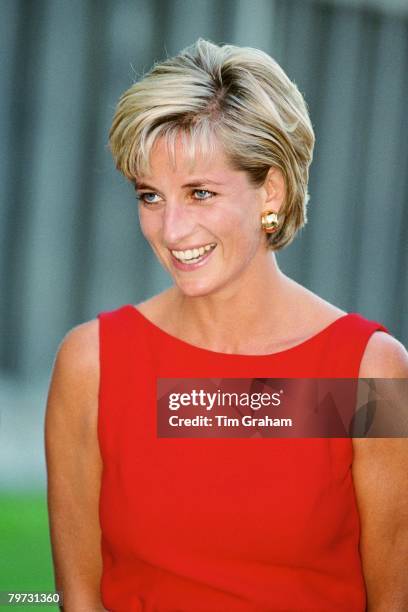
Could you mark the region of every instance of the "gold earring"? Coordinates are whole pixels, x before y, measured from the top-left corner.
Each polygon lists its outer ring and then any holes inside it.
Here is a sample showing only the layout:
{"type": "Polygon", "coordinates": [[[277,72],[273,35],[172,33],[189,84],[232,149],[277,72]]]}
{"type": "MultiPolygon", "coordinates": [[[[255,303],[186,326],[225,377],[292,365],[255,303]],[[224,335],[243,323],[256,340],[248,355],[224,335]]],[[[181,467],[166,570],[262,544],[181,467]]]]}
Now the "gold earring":
{"type": "Polygon", "coordinates": [[[266,233],[273,233],[278,230],[279,220],[278,214],[274,211],[265,211],[261,216],[261,224],[266,233]]]}

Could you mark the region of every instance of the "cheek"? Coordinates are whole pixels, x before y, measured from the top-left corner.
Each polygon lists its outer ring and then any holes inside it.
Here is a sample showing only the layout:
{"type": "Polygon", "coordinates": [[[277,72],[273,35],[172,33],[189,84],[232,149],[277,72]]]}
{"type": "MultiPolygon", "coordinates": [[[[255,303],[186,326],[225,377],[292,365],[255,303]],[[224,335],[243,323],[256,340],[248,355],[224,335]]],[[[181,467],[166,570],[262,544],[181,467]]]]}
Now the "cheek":
{"type": "Polygon", "coordinates": [[[223,258],[233,266],[240,266],[251,260],[259,245],[260,235],[259,228],[255,211],[250,209],[250,203],[247,208],[241,202],[241,205],[218,211],[216,222],[213,227],[218,229],[218,237],[221,241],[223,258]]]}
{"type": "Polygon", "coordinates": [[[258,216],[251,202],[241,202],[235,207],[231,207],[228,211],[224,211],[223,220],[225,230],[224,235],[228,234],[233,238],[239,240],[241,244],[243,243],[251,243],[259,239],[260,217],[258,220],[258,216]]]}
{"type": "Polygon", "coordinates": [[[153,215],[151,211],[147,211],[140,207],[139,214],[138,212],[140,229],[142,233],[147,240],[151,240],[155,238],[160,230],[160,221],[159,216],[154,214],[153,215]]]}
{"type": "Polygon", "coordinates": [[[238,200],[235,202],[228,202],[228,205],[217,208],[211,211],[211,221],[227,233],[227,231],[249,231],[249,228],[255,227],[256,222],[253,209],[249,203],[238,200]]]}

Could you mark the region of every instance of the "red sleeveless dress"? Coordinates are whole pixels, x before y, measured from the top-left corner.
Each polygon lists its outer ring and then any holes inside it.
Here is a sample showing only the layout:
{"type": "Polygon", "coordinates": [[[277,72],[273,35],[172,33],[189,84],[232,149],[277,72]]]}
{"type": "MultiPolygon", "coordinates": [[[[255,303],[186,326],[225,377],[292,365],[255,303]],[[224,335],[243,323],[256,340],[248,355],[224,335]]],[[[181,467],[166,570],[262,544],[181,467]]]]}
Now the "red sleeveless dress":
{"type": "Polygon", "coordinates": [[[220,353],[196,347],[159,329],[130,304],[116,310],[99,314],[101,370],[98,427],[99,442],[104,466],[100,497],[103,569],[100,592],[106,610],[118,612],[365,612],[366,598],[359,549],[359,519],[351,474],[352,440],[336,438],[296,439],[256,438],[158,438],[156,434],[156,378],[232,378],[357,377],[364,349],[372,332],[388,329],[355,313],[344,315],[313,337],[292,348],[269,355],[241,355],[220,353]]]}

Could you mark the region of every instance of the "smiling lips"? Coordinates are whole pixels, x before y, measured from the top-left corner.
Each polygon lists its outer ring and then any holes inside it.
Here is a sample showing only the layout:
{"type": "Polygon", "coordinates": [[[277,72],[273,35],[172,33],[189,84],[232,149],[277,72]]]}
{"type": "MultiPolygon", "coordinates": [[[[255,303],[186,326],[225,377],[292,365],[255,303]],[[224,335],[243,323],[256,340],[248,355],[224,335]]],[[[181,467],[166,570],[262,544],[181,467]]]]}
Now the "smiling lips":
{"type": "Polygon", "coordinates": [[[206,255],[216,247],[216,243],[211,243],[197,248],[184,250],[184,251],[171,250],[173,257],[177,259],[181,263],[189,265],[197,263],[203,259],[206,255]]]}

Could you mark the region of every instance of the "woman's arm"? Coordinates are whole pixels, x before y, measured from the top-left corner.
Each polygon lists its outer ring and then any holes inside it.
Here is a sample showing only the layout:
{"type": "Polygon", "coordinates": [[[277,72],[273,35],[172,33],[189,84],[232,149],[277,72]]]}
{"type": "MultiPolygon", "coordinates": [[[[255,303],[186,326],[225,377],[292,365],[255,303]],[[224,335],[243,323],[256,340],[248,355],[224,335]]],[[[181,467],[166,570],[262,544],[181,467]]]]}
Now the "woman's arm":
{"type": "Polygon", "coordinates": [[[101,471],[102,466],[97,437],[97,425],[99,374],[99,358],[98,321],[94,320],[74,328],[62,342],[55,361],[48,397],[45,424],[45,440],[48,482],[48,502],[51,540],[55,575],[56,589],[63,591],[63,611],[74,612],[104,610],[100,598],[99,586],[101,574],[100,530],[98,512],[101,471]]]}
{"type": "MultiPolygon", "coordinates": [[[[367,612],[404,612],[408,610],[408,438],[368,438],[366,439],[353,439],[354,454],[353,467],[353,476],[361,522],[361,535],[360,548],[367,593],[367,612]]],[[[376,332],[370,339],[362,361],[359,376],[363,378],[408,378],[408,354],[402,345],[392,337],[383,332],[376,332]]]]}

